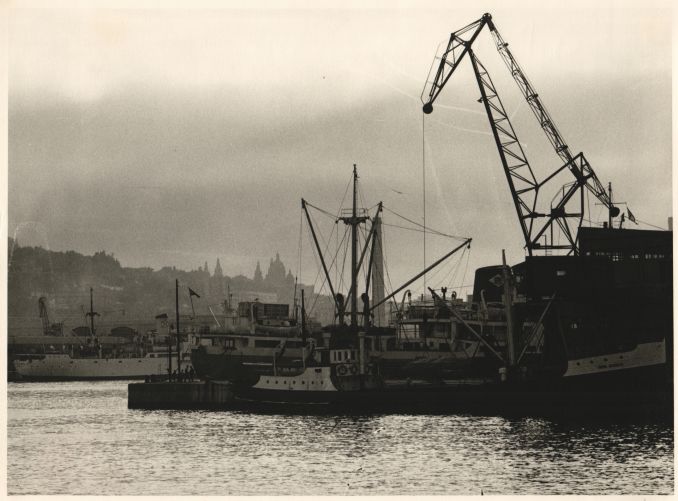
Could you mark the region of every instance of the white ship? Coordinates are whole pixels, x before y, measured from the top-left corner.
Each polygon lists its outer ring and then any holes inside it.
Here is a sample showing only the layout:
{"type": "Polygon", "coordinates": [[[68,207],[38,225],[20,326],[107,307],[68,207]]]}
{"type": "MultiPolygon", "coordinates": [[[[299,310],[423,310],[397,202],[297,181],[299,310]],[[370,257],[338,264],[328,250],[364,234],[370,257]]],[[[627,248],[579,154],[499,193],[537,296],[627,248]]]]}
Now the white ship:
{"type": "Polygon", "coordinates": [[[78,327],[66,334],[62,324],[50,324],[44,298],[40,298],[40,313],[43,323],[43,336],[9,335],[9,379],[23,381],[89,380],[104,379],[141,379],[176,374],[178,368],[182,373],[192,369],[190,357],[190,345],[196,337],[190,333],[181,333],[187,337],[181,344],[178,356],[176,348],[176,333],[171,333],[167,315],[156,315],[156,329],[143,335],[128,327],[116,327],[107,335],[96,335],[93,319],[97,314],[90,305],[90,327],[78,327]]]}
{"type": "MultiPolygon", "coordinates": [[[[17,355],[13,362],[17,377],[21,380],[38,380],[42,381],[59,380],[125,379],[141,379],[154,376],[167,376],[170,368],[170,362],[167,353],[149,353],[142,357],[118,358],[76,358],[66,353],[53,353],[22,355],[17,355]]],[[[183,352],[181,363],[181,372],[191,367],[189,353],[183,352]]],[[[177,359],[174,353],[172,359],[172,371],[177,369],[177,359]]]]}

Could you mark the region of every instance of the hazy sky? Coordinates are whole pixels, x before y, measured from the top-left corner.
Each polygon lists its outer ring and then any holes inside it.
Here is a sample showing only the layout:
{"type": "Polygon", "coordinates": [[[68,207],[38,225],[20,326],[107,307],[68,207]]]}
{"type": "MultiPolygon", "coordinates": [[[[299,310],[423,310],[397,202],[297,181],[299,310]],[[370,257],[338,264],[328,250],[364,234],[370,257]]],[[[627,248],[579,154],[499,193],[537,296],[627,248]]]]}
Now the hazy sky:
{"type": "MultiPolygon", "coordinates": [[[[436,49],[453,31],[491,12],[500,31],[542,98],[574,154],[583,150],[602,182],[613,181],[616,199],[628,202],[638,220],[665,227],[671,211],[671,13],[668,2],[638,2],[639,8],[625,8],[620,2],[571,3],[545,8],[536,3],[443,2],[393,9],[382,3],[372,8],[344,8],[325,2],[323,9],[304,2],[296,8],[226,8],[222,8],[124,9],[11,9],[9,19],[9,233],[22,243],[89,253],[100,250],[112,251],[124,266],[176,266],[189,270],[220,257],[225,273],[251,275],[258,259],[264,266],[277,251],[296,274],[299,260],[300,197],[335,213],[356,162],[367,207],[383,200],[387,207],[414,220],[422,221],[422,115],[419,97],[436,49]]],[[[523,243],[508,188],[468,64],[445,88],[434,113],[425,122],[426,223],[444,232],[474,238],[466,283],[477,266],[497,263],[504,247],[512,264],[521,260],[523,243]]],[[[481,35],[476,52],[491,72],[527,154],[541,178],[560,164],[517,90],[486,32],[481,35]]],[[[421,236],[387,227],[387,257],[394,282],[416,272],[423,264],[421,236]]],[[[314,266],[304,227],[303,282],[314,282],[314,266]]],[[[427,242],[428,263],[456,243],[434,238],[427,242]]],[[[593,220],[604,220],[602,209],[592,203],[593,220]]],[[[320,229],[329,237],[332,222],[320,229]]]]}

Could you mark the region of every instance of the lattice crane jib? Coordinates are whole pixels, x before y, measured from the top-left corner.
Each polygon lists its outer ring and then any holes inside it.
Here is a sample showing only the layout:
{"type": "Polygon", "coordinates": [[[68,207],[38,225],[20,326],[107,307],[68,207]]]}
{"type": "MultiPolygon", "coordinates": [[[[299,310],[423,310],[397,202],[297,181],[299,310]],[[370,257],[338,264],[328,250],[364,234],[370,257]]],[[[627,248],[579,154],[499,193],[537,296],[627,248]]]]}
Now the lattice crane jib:
{"type": "Polygon", "coordinates": [[[490,14],[485,14],[482,18],[452,33],[446,47],[437,57],[439,65],[433,65],[422,95],[424,113],[431,113],[436,99],[464,58],[468,55],[481,93],[480,101],[485,109],[513,199],[528,253],[532,255],[535,250],[551,251],[555,250],[578,254],[577,234],[584,217],[584,190],[587,189],[608,208],[610,221],[619,214],[619,209],[613,205],[609,195],[582,153],[573,156],[537,93],[498,31],[490,14]],[[498,52],[552,146],[563,164],[541,181],[537,180],[488,72],[473,51],[472,45],[485,26],[489,28],[498,52]],[[548,211],[538,211],[538,196],[541,189],[566,169],[573,175],[574,181],[563,186],[559,194],[552,200],[548,211]],[[558,243],[553,231],[559,231],[566,241],[563,245],[558,243]],[[550,242],[542,243],[544,237],[550,237],[550,242]]]}

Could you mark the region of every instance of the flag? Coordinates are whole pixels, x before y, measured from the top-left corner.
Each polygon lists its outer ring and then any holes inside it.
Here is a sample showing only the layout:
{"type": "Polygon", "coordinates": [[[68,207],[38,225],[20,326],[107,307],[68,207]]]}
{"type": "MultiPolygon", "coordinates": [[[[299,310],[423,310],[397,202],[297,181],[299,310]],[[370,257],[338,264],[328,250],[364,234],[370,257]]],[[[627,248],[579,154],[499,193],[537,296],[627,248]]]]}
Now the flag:
{"type": "Polygon", "coordinates": [[[198,294],[189,287],[188,289],[189,293],[189,297],[196,296],[198,298],[200,298],[200,295],[198,294]]]}
{"type": "Polygon", "coordinates": [[[628,219],[632,222],[636,224],[638,224],[634,216],[628,207],[627,208],[628,219]]]}

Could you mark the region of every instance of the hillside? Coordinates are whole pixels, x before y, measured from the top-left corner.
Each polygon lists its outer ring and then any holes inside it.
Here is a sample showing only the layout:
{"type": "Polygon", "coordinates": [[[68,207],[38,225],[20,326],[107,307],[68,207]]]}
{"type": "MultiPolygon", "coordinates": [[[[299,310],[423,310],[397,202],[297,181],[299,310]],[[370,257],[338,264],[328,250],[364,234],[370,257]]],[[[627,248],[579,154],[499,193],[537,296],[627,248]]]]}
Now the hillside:
{"type": "MultiPolygon", "coordinates": [[[[218,315],[223,313],[224,304],[229,298],[233,304],[241,300],[252,300],[256,298],[264,302],[280,302],[292,305],[294,300],[295,278],[278,257],[270,261],[267,273],[263,274],[258,262],[252,278],[241,275],[232,277],[224,275],[218,258],[211,274],[207,263],[196,270],[187,271],[168,266],[160,269],[123,267],[114,255],[101,251],[89,257],[73,251],[61,252],[19,245],[16,241],[8,239],[8,312],[9,328],[14,334],[23,327],[35,334],[40,328],[38,309],[38,298],[46,297],[51,322],[65,321],[68,329],[85,324],[84,312],[89,310],[89,290],[93,288],[94,310],[100,314],[96,321],[101,325],[152,325],[155,315],[162,313],[175,314],[175,279],[180,281],[180,311],[187,315],[218,315]],[[190,298],[188,291],[189,287],[201,297],[190,298]]],[[[319,317],[326,322],[331,321],[331,311],[326,319],[326,312],[319,311],[319,317]]],[[[306,287],[307,297],[312,297],[313,289],[306,287]]]]}

